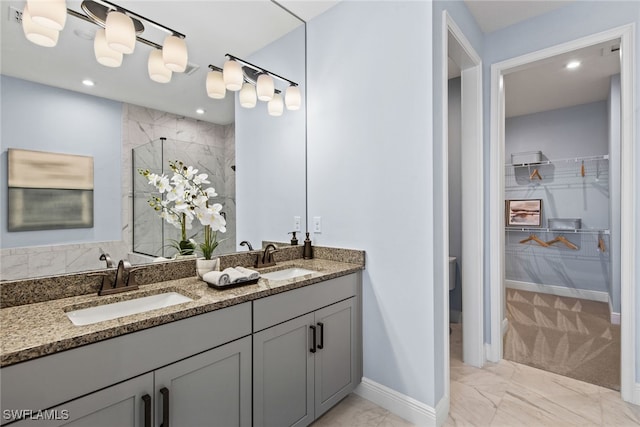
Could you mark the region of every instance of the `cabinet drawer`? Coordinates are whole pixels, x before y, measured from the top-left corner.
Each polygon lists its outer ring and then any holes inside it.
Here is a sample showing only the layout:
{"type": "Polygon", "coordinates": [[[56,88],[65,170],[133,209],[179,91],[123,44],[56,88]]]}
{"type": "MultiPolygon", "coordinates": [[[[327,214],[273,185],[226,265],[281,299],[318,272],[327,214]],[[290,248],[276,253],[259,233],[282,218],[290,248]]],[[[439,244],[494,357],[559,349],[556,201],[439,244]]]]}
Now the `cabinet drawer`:
{"type": "Polygon", "coordinates": [[[334,303],[356,295],[358,288],[358,277],[359,273],[355,273],[322,282],[260,299],[253,302],[253,332],[259,331],[334,303]]]}
{"type": "Polygon", "coordinates": [[[153,370],[198,353],[251,334],[251,302],[222,309],[92,344],[6,367],[1,369],[2,387],[1,405],[3,409],[44,409],[113,384],[153,370]]]}

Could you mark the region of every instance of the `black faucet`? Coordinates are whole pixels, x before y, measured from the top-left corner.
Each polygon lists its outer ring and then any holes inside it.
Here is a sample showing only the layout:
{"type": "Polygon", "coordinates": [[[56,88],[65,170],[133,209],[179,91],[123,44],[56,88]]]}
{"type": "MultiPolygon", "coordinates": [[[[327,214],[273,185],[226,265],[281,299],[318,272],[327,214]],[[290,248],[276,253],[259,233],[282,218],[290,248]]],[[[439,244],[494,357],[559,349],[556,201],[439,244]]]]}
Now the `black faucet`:
{"type": "Polygon", "coordinates": [[[265,248],[262,254],[258,253],[256,257],[255,267],[265,267],[272,266],[276,265],[275,258],[274,260],[273,254],[278,251],[274,244],[268,244],[265,248]]]}
{"type": "Polygon", "coordinates": [[[117,267],[113,281],[109,280],[108,275],[104,275],[101,288],[98,295],[108,295],[138,289],[138,286],[135,281],[135,277],[133,273],[134,270],[128,261],[120,260],[117,267]]]}
{"type": "Polygon", "coordinates": [[[253,248],[250,242],[245,240],[240,243],[240,246],[247,246],[249,251],[253,251],[253,248]]]}

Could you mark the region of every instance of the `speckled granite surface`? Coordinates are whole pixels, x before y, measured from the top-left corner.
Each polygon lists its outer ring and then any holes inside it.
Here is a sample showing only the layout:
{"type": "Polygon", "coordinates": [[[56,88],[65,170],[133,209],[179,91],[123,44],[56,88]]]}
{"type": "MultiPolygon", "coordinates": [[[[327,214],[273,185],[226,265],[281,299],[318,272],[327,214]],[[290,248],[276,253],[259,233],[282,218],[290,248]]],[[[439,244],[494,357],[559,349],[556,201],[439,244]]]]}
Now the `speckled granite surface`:
{"type": "MultiPolygon", "coordinates": [[[[50,354],[181,319],[316,283],[362,270],[364,266],[364,251],[350,251],[361,253],[362,263],[340,262],[317,258],[310,260],[295,259],[281,262],[276,266],[259,270],[264,273],[289,267],[301,267],[318,272],[289,280],[275,281],[261,278],[257,284],[223,290],[212,289],[204,282],[193,276],[153,283],[143,286],[138,290],[116,295],[99,297],[94,293],[68,297],[4,308],[0,312],[0,366],[6,366],[50,354]],[[64,312],[75,309],[165,292],[175,291],[195,299],[190,302],[85,326],[74,326],[64,312]]],[[[166,268],[171,269],[171,263],[167,263],[152,276],[166,268]]],[[[232,265],[242,265],[231,258],[232,265]]]]}

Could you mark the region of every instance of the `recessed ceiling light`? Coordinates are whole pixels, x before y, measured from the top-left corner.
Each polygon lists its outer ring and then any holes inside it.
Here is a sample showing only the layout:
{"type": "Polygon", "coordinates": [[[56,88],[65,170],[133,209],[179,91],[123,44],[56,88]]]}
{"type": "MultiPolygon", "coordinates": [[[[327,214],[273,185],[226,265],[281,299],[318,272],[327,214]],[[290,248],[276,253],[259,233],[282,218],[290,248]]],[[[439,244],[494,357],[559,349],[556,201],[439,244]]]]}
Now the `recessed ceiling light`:
{"type": "Polygon", "coordinates": [[[567,69],[575,69],[579,67],[580,67],[581,63],[580,61],[570,61],[566,66],[567,69]]]}
{"type": "Polygon", "coordinates": [[[196,113],[199,114],[204,114],[205,112],[205,110],[201,108],[200,108],[196,110],[196,113]]]}
{"type": "Polygon", "coordinates": [[[86,86],[94,86],[95,84],[92,80],[88,79],[85,79],[81,82],[86,86]]]}

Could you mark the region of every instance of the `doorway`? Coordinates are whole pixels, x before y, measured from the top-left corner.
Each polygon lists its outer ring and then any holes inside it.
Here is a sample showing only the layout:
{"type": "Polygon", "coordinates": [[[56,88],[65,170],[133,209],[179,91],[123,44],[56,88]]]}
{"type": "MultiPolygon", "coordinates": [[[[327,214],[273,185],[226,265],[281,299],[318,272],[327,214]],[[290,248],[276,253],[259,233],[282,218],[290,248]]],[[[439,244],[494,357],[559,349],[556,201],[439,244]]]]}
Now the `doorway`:
{"type": "Polygon", "coordinates": [[[488,357],[491,361],[499,361],[503,356],[503,337],[505,326],[505,231],[505,101],[504,80],[506,75],[529,64],[579,49],[619,39],[621,58],[621,112],[622,122],[620,140],[620,218],[621,348],[621,393],[624,400],[633,401],[635,377],[635,297],[634,292],[635,276],[634,253],[635,244],[634,231],[635,209],[634,203],[635,183],[633,169],[633,100],[633,26],[624,26],[492,65],[491,88],[491,148],[490,161],[493,166],[490,173],[490,319],[491,341],[488,357]]]}

